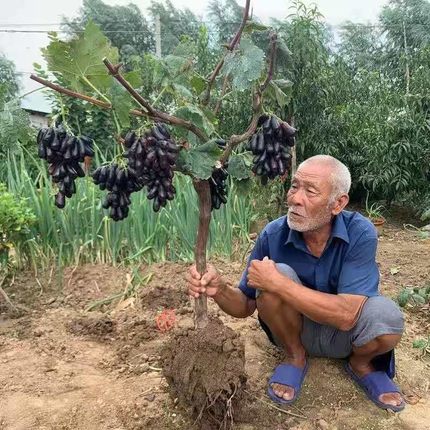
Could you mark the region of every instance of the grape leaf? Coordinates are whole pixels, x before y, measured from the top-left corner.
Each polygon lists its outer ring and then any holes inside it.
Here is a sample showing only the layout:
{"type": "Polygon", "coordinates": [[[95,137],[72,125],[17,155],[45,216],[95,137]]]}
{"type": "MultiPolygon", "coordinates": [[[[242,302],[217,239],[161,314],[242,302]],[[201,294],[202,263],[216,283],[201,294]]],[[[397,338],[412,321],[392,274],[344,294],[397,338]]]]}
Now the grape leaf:
{"type": "Polygon", "coordinates": [[[287,90],[292,88],[293,86],[293,82],[287,79],[275,79],[271,82],[274,82],[277,86],[283,90],[287,90]]]}
{"type": "Polygon", "coordinates": [[[206,83],[205,79],[200,76],[196,74],[194,74],[191,79],[190,82],[193,89],[197,95],[201,93],[205,88],[206,87],[206,83]]]}
{"type": "Polygon", "coordinates": [[[184,150],[180,151],[177,162],[177,167],[185,173],[191,173],[195,178],[202,179],[208,179],[211,175],[216,162],[220,158],[222,151],[215,142],[214,140],[211,140],[202,145],[198,146],[187,151],[184,150]]]}
{"type": "Polygon", "coordinates": [[[133,101],[129,93],[120,84],[114,81],[110,90],[110,95],[114,111],[117,116],[119,121],[122,128],[126,128],[130,126],[130,116],[129,112],[134,106],[133,101]]]}
{"type": "Polygon", "coordinates": [[[88,81],[98,89],[102,91],[110,88],[113,78],[109,74],[107,69],[102,61],[105,56],[114,63],[117,63],[119,57],[117,48],[112,47],[109,41],[94,22],[90,21],[87,25],[83,33],[67,42],[58,39],[56,33],[50,33],[51,42],[47,47],[42,49],[42,53],[48,65],[48,69],[52,72],[61,73],[62,76],[70,86],[78,91],[88,90],[91,86],[85,81],[88,81]]]}
{"type": "Polygon", "coordinates": [[[279,107],[284,108],[290,102],[291,98],[291,87],[287,87],[285,88],[289,88],[288,94],[285,93],[279,86],[275,81],[270,81],[269,85],[266,91],[266,92],[271,99],[279,105],[279,107]]]}
{"type": "Polygon", "coordinates": [[[266,26],[262,24],[255,21],[248,21],[245,25],[243,32],[244,33],[251,33],[255,31],[257,32],[261,32],[269,30],[270,29],[266,26]]]}
{"type": "Polygon", "coordinates": [[[192,63],[190,59],[179,56],[173,55],[169,55],[164,58],[164,62],[171,76],[174,77],[179,76],[188,71],[192,67],[192,63]]]}
{"type": "Polygon", "coordinates": [[[233,185],[234,183],[234,194],[237,195],[247,195],[250,193],[252,185],[252,180],[250,179],[243,179],[241,180],[234,180],[233,185]]]}
{"type": "Polygon", "coordinates": [[[193,97],[193,95],[189,89],[182,85],[176,83],[172,83],[172,88],[175,94],[177,95],[181,98],[190,101],[192,101],[193,97]]]}
{"type": "Polygon", "coordinates": [[[242,91],[250,87],[254,81],[260,78],[265,65],[264,61],[265,55],[263,51],[255,45],[252,42],[249,38],[244,37],[241,42],[238,50],[227,54],[224,65],[224,73],[228,75],[232,78],[232,84],[235,89],[242,91]]]}
{"type": "Polygon", "coordinates": [[[201,129],[204,130],[208,137],[212,135],[214,131],[214,126],[207,117],[201,109],[195,105],[191,104],[186,104],[178,109],[175,114],[177,116],[183,119],[191,121],[194,124],[201,129]]]}
{"type": "Polygon", "coordinates": [[[251,177],[252,157],[252,153],[248,152],[238,154],[234,154],[230,157],[228,166],[227,170],[230,176],[239,180],[247,179],[251,177]]]}

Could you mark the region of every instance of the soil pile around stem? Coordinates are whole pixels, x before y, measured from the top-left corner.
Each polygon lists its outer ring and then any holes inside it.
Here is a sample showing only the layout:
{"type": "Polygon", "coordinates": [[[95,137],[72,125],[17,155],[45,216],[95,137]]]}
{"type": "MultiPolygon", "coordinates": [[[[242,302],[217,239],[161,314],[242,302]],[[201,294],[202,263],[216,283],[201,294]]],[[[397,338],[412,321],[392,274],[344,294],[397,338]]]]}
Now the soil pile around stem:
{"type": "Polygon", "coordinates": [[[185,334],[175,334],[166,345],[162,353],[164,374],[167,379],[173,396],[178,398],[182,404],[190,410],[193,418],[200,423],[200,428],[204,430],[215,429],[228,429],[232,426],[234,417],[243,403],[244,390],[246,382],[244,345],[233,330],[227,327],[218,319],[212,319],[206,328],[197,330],[190,330],[185,334]]]}

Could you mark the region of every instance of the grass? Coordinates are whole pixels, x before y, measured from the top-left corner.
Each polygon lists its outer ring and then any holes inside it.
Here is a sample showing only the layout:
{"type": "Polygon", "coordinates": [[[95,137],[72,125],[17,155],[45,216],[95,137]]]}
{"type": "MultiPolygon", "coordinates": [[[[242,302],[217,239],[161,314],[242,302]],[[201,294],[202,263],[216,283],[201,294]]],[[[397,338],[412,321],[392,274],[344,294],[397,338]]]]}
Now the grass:
{"type": "MultiPolygon", "coordinates": [[[[130,214],[126,220],[116,223],[107,216],[100,204],[106,193],[99,190],[89,177],[77,180],[77,193],[72,199],[68,199],[64,210],[57,209],[54,204],[54,196],[56,192],[47,174],[47,167],[45,163],[26,154],[18,157],[10,155],[7,170],[7,184],[10,191],[27,199],[29,206],[36,216],[37,220],[25,245],[27,261],[39,267],[48,267],[54,263],[60,266],[88,263],[130,264],[168,260],[192,260],[198,222],[198,212],[197,197],[189,178],[181,175],[175,175],[175,185],[178,191],[176,198],[157,214],[153,212],[151,205],[144,192],[133,193],[130,214]],[[36,167],[36,175],[30,175],[26,167],[29,162],[36,167]]],[[[247,197],[236,193],[234,185],[231,183],[229,203],[218,211],[213,211],[208,248],[209,254],[230,257],[249,244],[249,226],[253,215],[251,203],[247,197]]]]}

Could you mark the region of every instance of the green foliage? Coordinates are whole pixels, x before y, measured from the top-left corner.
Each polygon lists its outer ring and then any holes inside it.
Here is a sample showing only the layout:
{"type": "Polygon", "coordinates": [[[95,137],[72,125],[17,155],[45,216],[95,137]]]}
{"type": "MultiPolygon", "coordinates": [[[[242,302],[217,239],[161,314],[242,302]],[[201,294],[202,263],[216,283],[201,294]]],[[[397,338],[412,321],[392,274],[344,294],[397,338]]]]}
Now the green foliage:
{"type": "Polygon", "coordinates": [[[115,64],[119,58],[117,48],[112,47],[109,41],[103,34],[96,24],[91,21],[85,26],[85,31],[69,41],[61,41],[54,32],[50,34],[50,44],[41,50],[51,72],[58,73],[69,83],[72,88],[78,91],[83,91],[96,87],[100,90],[108,90],[112,85],[112,79],[102,61],[106,57],[115,64]]]}
{"type": "Polygon", "coordinates": [[[29,115],[22,109],[20,107],[18,101],[11,101],[1,106],[0,111],[0,166],[2,166],[0,173],[0,178],[3,178],[5,171],[5,166],[1,165],[6,161],[8,153],[12,153],[19,152],[24,147],[28,147],[34,138],[35,133],[30,124],[29,115]]]}
{"type": "Polygon", "coordinates": [[[195,105],[191,104],[186,104],[178,109],[174,114],[178,117],[190,121],[198,127],[205,131],[205,132],[209,137],[213,134],[214,130],[214,126],[210,120],[207,116],[207,112],[205,112],[195,105]]]}
{"type": "Polygon", "coordinates": [[[125,66],[127,70],[133,68],[133,63],[136,57],[141,56],[150,51],[153,51],[155,46],[154,37],[154,31],[152,26],[144,16],[137,5],[131,3],[124,6],[110,6],[100,0],[84,0],[83,5],[77,18],[70,20],[65,19],[64,26],[71,34],[78,34],[86,28],[87,24],[91,21],[95,23],[109,39],[113,46],[117,47],[119,51],[121,61],[125,66]]]}
{"type": "MultiPolygon", "coordinates": [[[[14,195],[20,195],[26,199],[25,207],[32,211],[37,217],[31,228],[31,240],[26,241],[25,254],[20,257],[47,268],[54,263],[59,267],[69,264],[95,263],[126,264],[171,260],[192,260],[199,217],[196,195],[190,178],[179,174],[175,176],[175,186],[179,191],[175,199],[157,214],[152,211],[152,203],[143,192],[133,194],[130,216],[121,223],[116,223],[106,216],[100,205],[105,194],[95,186],[89,178],[78,180],[77,193],[68,203],[65,209],[61,211],[55,208],[53,201],[56,192],[47,175],[45,162],[33,160],[38,166],[37,183],[30,177],[26,167],[32,158],[23,155],[19,157],[12,156],[8,161],[7,175],[9,192],[14,195]]],[[[238,195],[235,191],[235,184],[230,184],[231,196],[227,204],[214,214],[210,227],[208,251],[211,255],[218,255],[226,257],[242,255],[249,242],[249,226],[252,216],[252,209],[248,196],[238,195]]],[[[96,153],[99,164],[105,160],[100,153],[96,153]]]]}
{"type": "Polygon", "coordinates": [[[215,141],[211,140],[204,144],[191,149],[187,151],[181,151],[178,158],[177,164],[179,168],[185,172],[188,172],[197,178],[202,179],[207,179],[212,175],[213,169],[222,152],[215,141]]]}
{"type": "Polygon", "coordinates": [[[405,287],[399,294],[397,298],[398,303],[402,307],[410,306],[411,307],[421,307],[429,303],[430,303],[430,285],[420,287],[405,287]]]}
{"type": "Polygon", "coordinates": [[[255,81],[261,77],[265,64],[265,55],[263,51],[252,43],[250,39],[243,37],[239,45],[239,49],[231,53],[228,53],[225,59],[224,73],[232,78],[232,84],[234,88],[240,91],[248,89],[253,83],[255,81]]]}
{"type": "Polygon", "coordinates": [[[193,40],[197,39],[201,22],[189,9],[177,9],[170,0],[167,0],[162,2],[156,1],[152,1],[148,9],[154,20],[157,15],[160,17],[160,22],[162,30],[161,49],[162,56],[172,53],[179,43],[180,44],[183,36],[186,35],[193,40]]]}
{"type": "Polygon", "coordinates": [[[242,153],[234,154],[229,158],[228,172],[232,177],[239,180],[248,179],[251,177],[252,158],[253,157],[251,152],[247,151],[242,153]]]}
{"type": "Polygon", "coordinates": [[[8,192],[5,184],[0,183],[0,267],[8,263],[10,249],[15,249],[17,252],[22,249],[30,231],[29,228],[35,221],[35,217],[32,211],[28,206],[27,200],[23,198],[17,198],[12,193],[8,192]]]}
{"type": "Polygon", "coordinates": [[[14,64],[4,56],[0,54],[0,107],[15,97],[18,92],[18,83],[16,77],[16,72],[14,64]]]}
{"type": "Polygon", "coordinates": [[[243,8],[238,4],[236,0],[211,0],[208,7],[208,13],[212,24],[217,34],[216,38],[218,43],[222,43],[229,42],[237,30],[242,20],[243,14],[243,8]]]}
{"type": "Polygon", "coordinates": [[[423,357],[427,355],[430,355],[430,337],[429,335],[427,339],[420,339],[414,340],[412,345],[414,349],[415,348],[421,350],[421,356],[423,357]]]}

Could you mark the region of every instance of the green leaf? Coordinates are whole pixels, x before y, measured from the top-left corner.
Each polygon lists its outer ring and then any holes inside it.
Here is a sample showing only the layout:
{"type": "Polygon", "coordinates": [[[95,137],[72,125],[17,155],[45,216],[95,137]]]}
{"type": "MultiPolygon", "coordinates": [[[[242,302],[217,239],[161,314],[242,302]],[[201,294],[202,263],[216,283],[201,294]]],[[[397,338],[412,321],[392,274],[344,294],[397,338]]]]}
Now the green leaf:
{"type": "Polygon", "coordinates": [[[239,154],[234,154],[230,157],[227,172],[234,178],[240,180],[247,179],[251,177],[252,157],[251,152],[246,152],[239,154]]]}
{"type": "Polygon", "coordinates": [[[266,26],[260,23],[253,21],[248,21],[245,25],[243,32],[244,33],[251,33],[255,31],[258,32],[267,31],[269,28],[266,26]]]}
{"type": "Polygon", "coordinates": [[[206,83],[205,79],[200,76],[196,74],[194,74],[191,79],[190,82],[193,89],[197,95],[201,94],[206,87],[206,83]]]}
{"type": "Polygon", "coordinates": [[[406,289],[403,289],[399,294],[397,298],[397,300],[399,304],[399,306],[404,307],[405,307],[408,302],[410,296],[410,292],[406,289]]]}
{"type": "Polygon", "coordinates": [[[420,305],[424,305],[426,302],[425,298],[418,294],[414,293],[413,295],[412,293],[412,298],[415,303],[416,304],[420,305]]]}
{"type": "Polygon", "coordinates": [[[168,70],[170,75],[173,77],[181,75],[186,71],[189,70],[192,65],[190,59],[179,56],[169,55],[164,58],[164,62],[168,70]]]}
{"type": "Polygon", "coordinates": [[[143,73],[139,70],[134,70],[123,74],[123,75],[128,82],[134,87],[132,88],[137,88],[141,86],[142,84],[142,77],[141,73],[143,73]]]}
{"type": "Polygon", "coordinates": [[[277,86],[283,90],[291,89],[293,86],[293,82],[289,80],[285,79],[276,79],[271,81],[277,85],[277,86]]]}
{"type": "Polygon", "coordinates": [[[181,107],[177,110],[175,115],[183,119],[188,120],[195,124],[198,127],[204,130],[208,137],[212,135],[214,131],[214,127],[213,125],[201,109],[195,105],[191,104],[186,104],[185,106],[181,107]]]}
{"type": "Polygon", "coordinates": [[[234,180],[234,184],[235,194],[238,195],[249,195],[252,185],[252,180],[250,179],[244,179],[240,180],[236,179],[238,180],[234,180]]]}
{"type": "Polygon", "coordinates": [[[130,116],[129,112],[134,106],[133,101],[129,93],[117,82],[113,82],[110,92],[113,108],[122,128],[126,128],[130,126],[130,116]]]}
{"type": "Polygon", "coordinates": [[[172,86],[174,92],[182,98],[186,100],[190,101],[193,99],[193,95],[189,89],[182,85],[175,83],[173,83],[172,86]]]}
{"type": "Polygon", "coordinates": [[[427,347],[429,342],[424,339],[420,339],[418,340],[413,341],[413,348],[419,349],[423,349],[427,347]]]}
{"type": "Polygon", "coordinates": [[[217,145],[213,139],[204,144],[186,151],[184,150],[180,151],[177,163],[178,166],[181,171],[191,173],[195,178],[202,179],[208,179],[211,175],[216,162],[222,154],[222,150],[217,145]]]}
{"type": "Polygon", "coordinates": [[[254,45],[250,39],[244,37],[241,42],[238,50],[232,53],[228,53],[225,59],[224,68],[224,73],[228,75],[232,78],[232,84],[234,88],[240,91],[245,90],[251,86],[253,82],[260,78],[265,65],[264,61],[265,55],[263,51],[255,45],[254,45]]]}
{"type": "Polygon", "coordinates": [[[43,56],[47,62],[49,70],[53,72],[59,72],[71,87],[79,91],[91,88],[87,81],[101,91],[108,89],[111,85],[113,77],[109,75],[108,71],[102,61],[105,56],[113,63],[117,63],[119,58],[117,48],[112,47],[108,39],[106,38],[97,25],[90,21],[87,25],[83,33],[67,42],[59,40],[54,33],[50,35],[51,42],[46,48],[42,49],[43,56]]]}
{"type": "Polygon", "coordinates": [[[278,59],[282,62],[289,61],[287,60],[291,58],[292,54],[287,45],[285,41],[279,38],[278,38],[276,46],[277,48],[276,52],[277,56],[278,59]]]}
{"type": "Polygon", "coordinates": [[[274,82],[276,81],[270,81],[269,85],[267,89],[267,93],[272,100],[278,104],[280,108],[284,108],[290,102],[291,98],[291,86],[290,89],[289,94],[287,94],[274,82]]]}

